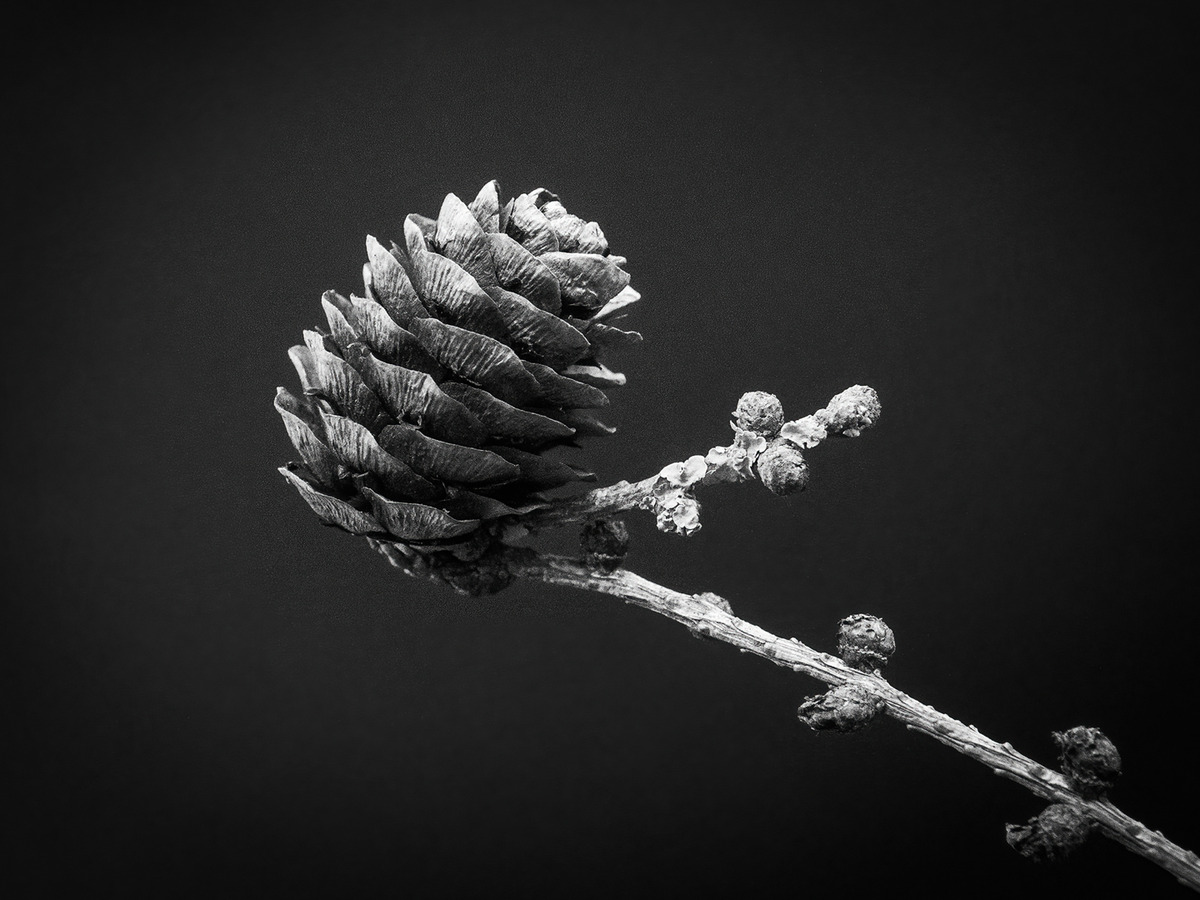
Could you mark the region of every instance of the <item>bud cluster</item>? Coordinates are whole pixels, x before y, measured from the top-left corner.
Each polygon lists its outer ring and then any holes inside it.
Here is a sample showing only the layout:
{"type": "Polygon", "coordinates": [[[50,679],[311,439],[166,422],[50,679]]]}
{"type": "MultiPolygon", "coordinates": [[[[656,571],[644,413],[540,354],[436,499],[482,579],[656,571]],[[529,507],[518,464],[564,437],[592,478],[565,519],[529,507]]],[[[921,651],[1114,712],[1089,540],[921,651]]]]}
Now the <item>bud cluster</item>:
{"type": "Polygon", "coordinates": [[[865,614],[857,614],[846,617],[839,622],[837,652],[846,663],[861,670],[870,672],[884,669],[896,648],[895,638],[891,628],[880,618],[865,614]]]}
{"type": "Polygon", "coordinates": [[[735,413],[735,424],[738,429],[755,432],[769,439],[778,433],[783,423],[784,415],[782,404],[775,395],[761,391],[752,391],[744,394],[739,400],[735,413]]]}
{"type": "Polygon", "coordinates": [[[1103,797],[1114,784],[1121,771],[1121,758],[1113,742],[1098,729],[1079,725],[1064,732],[1055,732],[1052,737],[1059,748],[1062,768],[1073,788],[1086,798],[1095,799],[1103,797]]]}
{"type": "Polygon", "coordinates": [[[867,727],[883,709],[883,701],[864,688],[848,682],[819,695],[806,698],[797,711],[799,719],[815,731],[834,731],[842,733],[851,733],[867,727]]]}
{"type": "Polygon", "coordinates": [[[781,438],[775,440],[759,455],[756,466],[757,472],[764,486],[777,495],[786,496],[804,490],[809,480],[809,470],[801,452],[795,445],[781,438]]]}
{"type": "Polygon", "coordinates": [[[1008,824],[1006,828],[1008,844],[1026,857],[1038,862],[1057,861],[1085,843],[1094,827],[1093,821],[1079,809],[1068,804],[1056,803],[1048,806],[1023,826],[1008,824]]]}
{"type": "Polygon", "coordinates": [[[621,566],[628,551],[630,543],[630,537],[625,523],[621,520],[599,518],[587,521],[581,532],[581,547],[588,565],[606,572],[612,572],[621,566]]]}
{"type": "Polygon", "coordinates": [[[849,437],[857,437],[863,429],[871,426],[881,415],[881,405],[876,392],[872,388],[862,385],[855,385],[832,398],[826,408],[816,414],[822,421],[827,432],[831,434],[839,434],[849,437]]]}

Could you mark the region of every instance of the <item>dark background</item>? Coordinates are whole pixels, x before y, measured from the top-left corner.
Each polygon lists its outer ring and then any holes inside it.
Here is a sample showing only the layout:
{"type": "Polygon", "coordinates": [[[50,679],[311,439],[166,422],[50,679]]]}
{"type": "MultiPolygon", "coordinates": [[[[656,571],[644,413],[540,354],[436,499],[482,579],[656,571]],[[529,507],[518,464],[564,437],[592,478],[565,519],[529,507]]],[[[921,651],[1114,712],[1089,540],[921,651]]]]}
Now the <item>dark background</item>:
{"type": "Polygon", "coordinates": [[[1189,848],[1200,846],[1196,816],[1194,544],[1187,534],[1196,482],[1189,422],[1195,415],[1195,207],[1194,96],[1183,82],[1192,36],[1174,7],[827,3],[771,9],[489,4],[202,8],[40,20],[17,31],[7,141],[10,218],[6,358],[8,646],[5,656],[10,882],[24,895],[115,886],[132,895],[401,893],[621,894],[912,889],[934,896],[1171,896],[1185,892],[1153,865],[1099,839],[1059,866],[1033,866],[1005,846],[1004,827],[1039,811],[1033,795],[888,720],[859,736],[812,735],[793,711],[818,685],[607,598],[527,583],[479,600],[404,578],[359,541],[322,527],[274,469],[293,454],[271,402],[276,385],[296,382],[284,351],[321,318],[320,292],[358,288],[365,233],[399,239],[404,213],[435,214],[446,191],[469,198],[493,176],[509,195],[544,185],[603,228],[645,297],[631,320],[647,341],[620,361],[631,382],[613,398],[617,436],[589,444],[586,459],[606,481],[638,477],[728,439],[727,416],[744,390],[775,391],[794,419],[854,382],[877,387],[885,409],[877,430],[815,450],[810,491],[783,501],[752,485],[704,492],[704,530],[690,541],[657,533],[647,516],[631,516],[634,570],[679,590],[720,592],[749,620],[831,651],[836,620],[858,610],[882,614],[899,635],[893,683],[1049,764],[1051,731],[1088,723],[1108,732],[1126,759],[1117,804],[1189,848]]]}

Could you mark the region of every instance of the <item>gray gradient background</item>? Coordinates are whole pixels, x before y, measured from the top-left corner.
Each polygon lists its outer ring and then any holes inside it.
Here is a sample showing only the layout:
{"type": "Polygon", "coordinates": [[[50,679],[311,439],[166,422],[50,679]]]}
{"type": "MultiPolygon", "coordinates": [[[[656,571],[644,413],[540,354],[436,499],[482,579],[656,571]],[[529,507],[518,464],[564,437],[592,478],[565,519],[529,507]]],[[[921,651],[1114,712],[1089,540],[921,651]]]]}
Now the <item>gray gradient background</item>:
{"type": "Polygon", "coordinates": [[[1040,809],[1031,794],[888,720],[861,736],[814,736],[795,721],[794,708],[817,685],[612,600],[523,583],[494,598],[469,599],[400,576],[359,541],[322,527],[274,471],[292,452],[271,402],[275,385],[295,383],[284,351],[320,319],[320,292],[358,286],[365,233],[397,238],[405,212],[435,214],[446,191],[469,195],[494,176],[509,194],[546,185],[603,227],[644,297],[632,320],[647,342],[621,359],[631,384],[613,397],[614,438],[590,443],[585,457],[606,481],[639,476],[728,438],[727,417],[743,390],[773,390],[798,417],[853,382],[877,387],[885,413],[875,432],[816,450],[810,491],[783,501],[754,486],[706,491],[703,532],[686,541],[634,515],[631,568],[680,590],[721,592],[746,619],[830,650],[836,620],[858,610],[882,614],[898,633],[895,684],[1049,763],[1049,731],[1087,723],[1108,731],[1126,758],[1117,803],[1188,847],[1200,847],[1192,725],[1197,637],[1192,519],[1196,348],[1182,312],[1196,300],[1194,98],[1182,79],[1193,44],[1174,8],[1137,3],[1121,14],[1057,5],[802,4],[779,11],[552,7],[499,4],[197,10],[40,21],[25,28],[11,93],[8,353],[6,681],[9,881],[25,895],[114,885],[129,895],[614,894],[825,889],[846,878],[857,895],[909,887],[932,896],[1173,895],[1184,892],[1152,865],[1100,840],[1060,867],[1033,867],[1005,846],[1002,827],[1040,809]]]}

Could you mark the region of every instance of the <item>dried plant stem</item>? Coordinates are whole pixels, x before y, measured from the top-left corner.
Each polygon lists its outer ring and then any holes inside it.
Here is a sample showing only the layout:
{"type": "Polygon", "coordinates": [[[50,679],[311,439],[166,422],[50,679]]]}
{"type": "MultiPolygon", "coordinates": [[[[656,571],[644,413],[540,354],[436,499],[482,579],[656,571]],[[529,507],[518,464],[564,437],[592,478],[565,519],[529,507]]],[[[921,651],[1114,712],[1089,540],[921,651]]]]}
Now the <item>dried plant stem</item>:
{"type": "Polygon", "coordinates": [[[799,450],[811,451],[829,437],[852,438],[871,426],[882,410],[875,390],[857,384],[832,397],[826,407],[793,422],[783,423],[783,409],[776,396],[762,392],[745,393],[734,413],[732,445],[713,447],[707,453],[665,466],[659,473],[633,483],[625,481],[555,502],[516,519],[521,526],[534,531],[571,524],[639,508],[656,514],[659,530],[688,535],[699,529],[699,505],[694,496],[695,488],[714,484],[760,481],[774,493],[787,495],[803,489],[807,481],[807,467],[799,450]]]}
{"type": "MultiPolygon", "coordinates": [[[[836,657],[817,651],[793,638],[783,639],[731,614],[714,594],[686,595],[659,585],[623,568],[607,574],[571,558],[526,553],[514,554],[509,564],[514,574],[547,582],[612,595],[686,625],[694,634],[722,641],[776,664],[836,686],[852,682],[883,702],[884,712],[915,730],[989,767],[996,774],[1009,778],[1050,802],[1072,804],[1090,817],[1105,836],[1162,867],[1186,886],[1200,892],[1200,860],[1194,852],[1187,851],[1138,822],[1106,800],[1088,800],[1072,789],[1065,777],[1018,752],[1008,743],[999,743],[969,726],[920,702],[889,684],[882,676],[853,669],[836,657]]],[[[635,485],[619,485],[604,490],[613,492],[613,503],[621,503],[646,482],[635,485]]],[[[606,511],[630,506],[614,506],[606,511]]]]}
{"type": "Polygon", "coordinates": [[[536,530],[583,522],[589,519],[650,506],[654,498],[654,488],[660,479],[658,474],[634,483],[624,481],[590,491],[581,495],[557,502],[547,508],[534,511],[519,518],[521,524],[536,530]]]}
{"type": "MultiPolygon", "coordinates": [[[[1200,859],[1122,812],[1106,799],[1087,799],[1064,776],[1030,758],[894,688],[881,674],[864,672],[829,654],[818,652],[794,638],[783,639],[733,615],[727,602],[713,594],[688,595],[660,586],[622,568],[608,570],[623,557],[627,534],[618,546],[585,547],[587,561],[545,554],[527,546],[512,546],[501,541],[482,554],[426,554],[401,542],[372,539],[370,544],[408,574],[442,580],[467,593],[498,589],[519,576],[616,596],[685,625],[694,635],[715,639],[836,687],[847,685],[866,696],[881,711],[1027,788],[1039,797],[1077,811],[1101,833],[1173,874],[1182,884],[1200,893],[1200,859]]],[[[855,386],[834,397],[823,410],[781,426],[782,410],[774,396],[755,391],[739,401],[734,443],[665,467],[657,474],[634,483],[622,482],[568,498],[509,520],[516,535],[595,520],[639,508],[655,514],[660,531],[689,535],[701,526],[694,490],[705,485],[760,480],[776,494],[802,489],[807,480],[797,446],[809,451],[831,434],[854,438],[879,415],[878,399],[870,388],[855,386]],[[786,439],[791,460],[772,471],[763,465],[780,441],[786,439]],[[775,422],[760,432],[752,431],[756,414],[775,409],[775,422]],[[780,475],[797,474],[803,475],[780,486],[780,475]]]]}

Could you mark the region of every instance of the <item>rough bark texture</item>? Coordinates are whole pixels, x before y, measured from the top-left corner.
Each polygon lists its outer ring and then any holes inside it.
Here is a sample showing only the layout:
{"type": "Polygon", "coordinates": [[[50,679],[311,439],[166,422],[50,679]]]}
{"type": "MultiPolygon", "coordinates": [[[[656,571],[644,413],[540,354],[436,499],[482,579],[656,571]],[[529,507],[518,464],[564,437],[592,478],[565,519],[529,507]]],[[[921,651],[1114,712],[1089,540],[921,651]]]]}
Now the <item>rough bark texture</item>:
{"type": "Polygon", "coordinates": [[[679,622],[696,634],[729,643],[740,650],[835,686],[856,685],[880,704],[884,713],[907,727],[989,767],[997,775],[1008,778],[1054,804],[1066,804],[1094,823],[1095,830],[1167,870],[1186,886],[1200,892],[1200,858],[1120,810],[1107,799],[1089,799],[1074,789],[1068,778],[1015,750],[1011,744],[994,741],[975,728],[940,712],[897,689],[878,674],[855,669],[838,658],[817,651],[794,638],[781,638],[737,617],[713,594],[687,595],[665,588],[624,569],[609,573],[594,571],[579,561],[549,556],[526,557],[512,566],[514,574],[550,583],[610,594],[679,622]]]}
{"type": "MultiPolygon", "coordinates": [[[[530,548],[492,544],[484,554],[464,562],[480,566],[477,576],[489,591],[521,577],[616,596],[683,624],[696,636],[711,638],[833,686],[827,693],[807,699],[797,713],[814,730],[860,731],[882,713],[982,764],[1050,802],[1050,806],[1026,826],[1008,826],[1009,841],[1020,853],[1040,861],[1060,858],[1096,831],[1162,867],[1186,886],[1200,892],[1200,858],[1119,810],[1102,793],[1120,769],[1117,751],[1098,730],[1080,727],[1056,737],[1063,749],[1065,776],[914,698],[892,686],[880,673],[896,644],[890,628],[873,616],[843,619],[839,644],[845,660],[817,651],[795,638],[782,638],[736,616],[728,602],[713,593],[682,594],[595,558],[580,560],[540,553],[530,548]]],[[[623,482],[569,498],[511,520],[521,533],[583,522],[588,534],[615,513],[643,508],[656,516],[660,530],[688,535],[701,527],[695,489],[706,484],[766,480],[756,464],[777,441],[787,441],[792,448],[809,450],[830,436],[856,437],[880,416],[879,399],[869,387],[855,386],[832,398],[825,409],[779,427],[776,415],[750,415],[773,410],[772,397],[758,392],[746,395],[738,408],[734,443],[665,467],[656,475],[634,483],[623,482]],[[762,423],[765,431],[748,430],[742,426],[762,423]]],[[[472,592],[478,585],[464,583],[463,561],[449,556],[445,572],[438,556],[384,540],[371,541],[395,566],[413,575],[433,578],[472,592]]]]}

